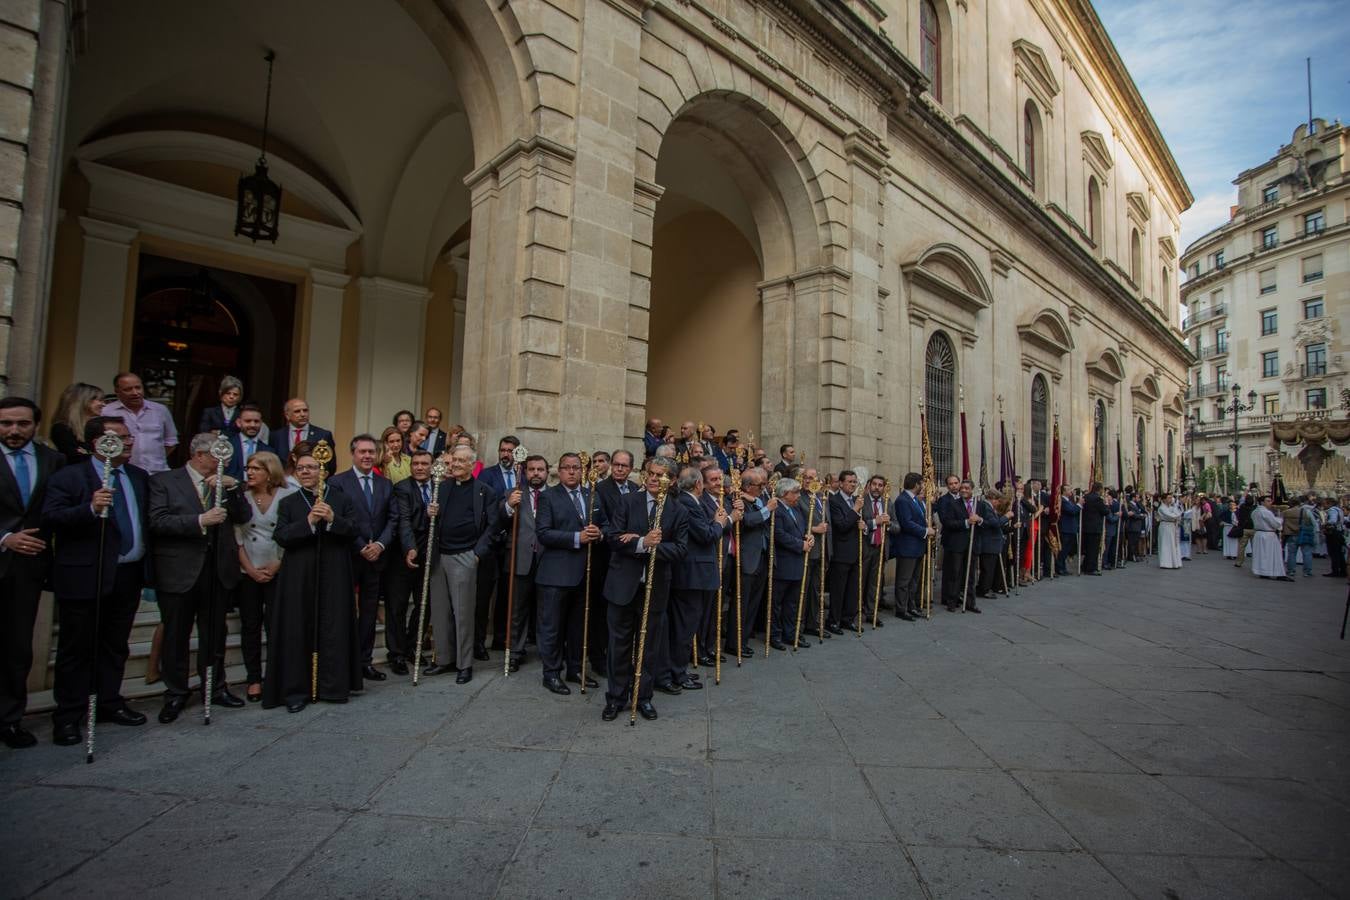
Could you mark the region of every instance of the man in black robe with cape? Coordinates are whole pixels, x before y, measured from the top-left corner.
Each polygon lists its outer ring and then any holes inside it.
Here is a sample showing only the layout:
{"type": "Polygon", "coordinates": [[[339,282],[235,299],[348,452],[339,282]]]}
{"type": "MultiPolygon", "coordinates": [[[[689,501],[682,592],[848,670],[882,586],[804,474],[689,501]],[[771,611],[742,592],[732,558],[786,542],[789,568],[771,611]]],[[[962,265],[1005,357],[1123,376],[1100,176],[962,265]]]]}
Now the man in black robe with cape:
{"type": "Polygon", "coordinates": [[[268,660],[261,701],[265,709],[284,704],[289,712],[299,712],[312,697],[311,662],[317,633],[318,667],[318,700],[345,703],[351,693],[363,690],[355,612],[350,547],[356,533],[353,501],[338,489],[328,486],[321,501],[314,492],[319,483],[319,465],[310,454],[297,459],[294,473],[302,488],[280,500],[274,539],[285,551],[278,577],[277,597],[270,610],[268,660]]]}

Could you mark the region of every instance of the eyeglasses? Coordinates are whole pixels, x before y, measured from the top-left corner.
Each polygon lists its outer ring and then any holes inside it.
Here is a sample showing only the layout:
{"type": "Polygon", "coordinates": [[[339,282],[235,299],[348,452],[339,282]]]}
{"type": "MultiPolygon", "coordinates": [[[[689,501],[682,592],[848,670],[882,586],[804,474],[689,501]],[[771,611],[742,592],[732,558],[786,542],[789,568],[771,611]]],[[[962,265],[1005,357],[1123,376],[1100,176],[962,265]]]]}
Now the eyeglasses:
{"type": "Polygon", "coordinates": [[[295,468],[295,472],[317,472],[320,468],[316,463],[311,465],[297,465],[295,468]]]}

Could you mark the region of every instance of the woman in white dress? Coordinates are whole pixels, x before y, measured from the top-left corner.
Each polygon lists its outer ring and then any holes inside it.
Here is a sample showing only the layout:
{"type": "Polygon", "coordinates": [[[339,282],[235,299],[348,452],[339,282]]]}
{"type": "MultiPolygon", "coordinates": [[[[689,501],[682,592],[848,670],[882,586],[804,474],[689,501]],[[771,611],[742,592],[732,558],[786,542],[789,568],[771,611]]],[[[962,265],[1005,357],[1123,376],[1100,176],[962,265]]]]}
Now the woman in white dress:
{"type": "Polygon", "coordinates": [[[1279,538],[1283,522],[1282,517],[1275,511],[1273,497],[1269,495],[1262,497],[1261,504],[1253,511],[1252,572],[1263,579],[1272,579],[1284,581],[1294,581],[1285,573],[1285,566],[1279,538]]]}
{"type": "Polygon", "coordinates": [[[1179,524],[1183,514],[1181,507],[1176,504],[1174,496],[1169,493],[1164,496],[1162,504],[1157,509],[1158,526],[1157,549],[1160,569],[1181,569],[1181,551],[1179,535],[1179,524]]]}

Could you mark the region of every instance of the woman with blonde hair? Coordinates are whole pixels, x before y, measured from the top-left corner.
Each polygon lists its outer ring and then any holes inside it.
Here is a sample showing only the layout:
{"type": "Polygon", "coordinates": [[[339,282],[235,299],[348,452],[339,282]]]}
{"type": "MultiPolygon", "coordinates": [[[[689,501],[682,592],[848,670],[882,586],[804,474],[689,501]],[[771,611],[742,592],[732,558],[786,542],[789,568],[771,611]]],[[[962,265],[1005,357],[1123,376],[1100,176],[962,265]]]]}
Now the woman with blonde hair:
{"type": "Polygon", "coordinates": [[[384,429],[380,441],[380,455],[377,470],[394,485],[410,476],[410,458],[405,452],[405,434],[396,426],[391,426],[384,429]]]}
{"type": "Polygon", "coordinates": [[[81,439],[85,424],[90,418],[100,415],[104,404],[104,392],[97,386],[82,382],[76,382],[65,388],[61,395],[50,431],[50,437],[55,448],[66,456],[68,463],[75,463],[90,457],[87,449],[83,447],[81,439]]]}
{"type": "Polygon", "coordinates": [[[282,551],[273,538],[277,518],[278,500],[296,490],[286,484],[286,475],[279,458],[273,452],[259,451],[249,458],[244,468],[246,488],[244,495],[252,511],[249,522],[235,526],[240,568],[245,577],[240,580],[236,594],[241,623],[241,646],[246,670],[247,700],[257,702],[261,699],[263,675],[262,658],[262,633],[268,610],[274,601],[276,586],[275,577],[281,566],[282,551]]]}

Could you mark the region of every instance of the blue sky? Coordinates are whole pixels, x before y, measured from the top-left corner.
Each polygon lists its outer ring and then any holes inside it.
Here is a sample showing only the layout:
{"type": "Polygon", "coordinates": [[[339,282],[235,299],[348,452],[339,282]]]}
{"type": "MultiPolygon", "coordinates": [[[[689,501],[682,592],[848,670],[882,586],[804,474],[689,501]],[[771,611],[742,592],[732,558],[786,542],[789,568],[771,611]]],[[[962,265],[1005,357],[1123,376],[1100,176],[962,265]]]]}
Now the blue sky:
{"type": "Polygon", "coordinates": [[[1228,207],[1236,201],[1236,174],[1272,157],[1307,117],[1305,57],[1312,56],[1314,115],[1329,120],[1350,120],[1350,4],[1345,0],[1287,0],[1279,5],[1259,0],[1094,0],[1094,5],[1164,135],[1194,195],[1196,203],[1181,217],[1183,246],[1228,219],[1228,207]]]}

